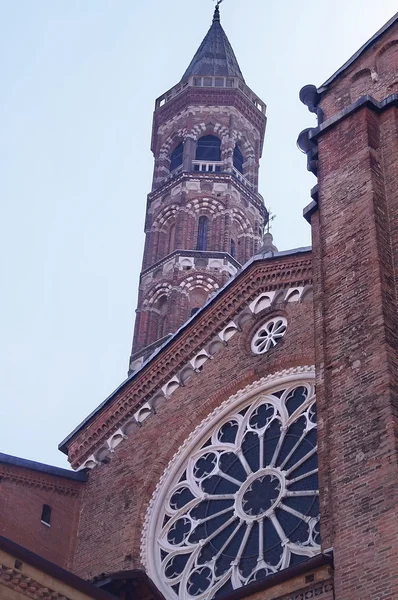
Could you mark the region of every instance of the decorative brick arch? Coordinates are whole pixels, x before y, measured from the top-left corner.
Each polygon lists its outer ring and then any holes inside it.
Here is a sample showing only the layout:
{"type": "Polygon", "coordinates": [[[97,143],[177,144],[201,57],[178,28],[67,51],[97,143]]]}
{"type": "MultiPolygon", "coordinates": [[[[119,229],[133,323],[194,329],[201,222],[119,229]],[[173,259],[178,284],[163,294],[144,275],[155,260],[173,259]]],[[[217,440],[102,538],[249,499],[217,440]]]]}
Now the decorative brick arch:
{"type": "Polygon", "coordinates": [[[213,291],[218,290],[220,286],[216,279],[208,274],[192,273],[183,279],[180,283],[180,288],[185,291],[188,292],[192,290],[196,287],[201,287],[205,290],[210,293],[213,291]]]}
{"type": "Polygon", "coordinates": [[[169,296],[172,287],[171,284],[165,283],[163,282],[156,285],[148,291],[146,299],[144,301],[143,306],[146,308],[153,308],[157,300],[163,295],[169,296]]]}

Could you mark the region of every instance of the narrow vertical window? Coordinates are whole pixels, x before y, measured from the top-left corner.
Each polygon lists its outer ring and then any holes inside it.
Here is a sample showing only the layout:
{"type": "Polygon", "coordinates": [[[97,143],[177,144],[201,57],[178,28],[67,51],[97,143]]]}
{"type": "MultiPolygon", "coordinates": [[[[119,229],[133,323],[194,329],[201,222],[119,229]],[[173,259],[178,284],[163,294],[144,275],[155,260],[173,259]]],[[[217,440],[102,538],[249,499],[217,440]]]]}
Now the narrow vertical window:
{"type": "Polygon", "coordinates": [[[230,245],[230,253],[232,257],[235,257],[236,255],[236,250],[235,241],[232,239],[231,238],[230,245]]]}
{"type": "Polygon", "coordinates": [[[51,508],[49,505],[45,504],[43,504],[41,518],[41,522],[46,525],[49,526],[50,526],[51,522],[51,508]]]}
{"type": "Polygon", "coordinates": [[[242,153],[238,145],[236,145],[234,149],[233,158],[233,165],[239,172],[243,174],[243,163],[244,161],[242,153]]]}
{"type": "Polygon", "coordinates": [[[183,160],[183,144],[181,141],[173,151],[170,158],[170,172],[174,171],[177,168],[182,164],[183,160]]]}
{"type": "Polygon", "coordinates": [[[208,223],[208,219],[206,216],[202,216],[199,218],[198,231],[197,246],[197,250],[200,250],[205,251],[207,248],[208,223]]]}
{"type": "Polygon", "coordinates": [[[167,244],[167,250],[166,254],[173,252],[175,244],[175,223],[172,223],[169,228],[167,244]]]}

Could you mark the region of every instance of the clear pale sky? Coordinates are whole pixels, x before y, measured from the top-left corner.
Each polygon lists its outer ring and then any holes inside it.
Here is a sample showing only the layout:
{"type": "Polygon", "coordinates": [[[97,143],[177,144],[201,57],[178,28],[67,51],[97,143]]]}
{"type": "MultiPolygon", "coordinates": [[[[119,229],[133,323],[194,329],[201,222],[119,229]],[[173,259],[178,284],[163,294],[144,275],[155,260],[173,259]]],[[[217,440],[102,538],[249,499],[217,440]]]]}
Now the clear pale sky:
{"type": "MultiPolygon", "coordinates": [[[[210,25],[214,6],[211,0],[0,0],[0,195],[2,203],[0,328],[2,341],[1,374],[1,436],[0,451],[65,467],[66,459],[57,449],[58,443],[126,377],[143,244],[143,230],[146,195],[150,189],[153,162],[150,151],[151,121],[155,98],[178,82],[210,25]]],[[[274,241],[281,250],[310,244],[310,228],[301,216],[316,178],[306,172],[306,159],[296,148],[297,134],[314,123],[314,118],[298,100],[298,91],[307,83],[321,84],[394,14],[397,2],[388,0],[319,0],[315,2],[292,0],[225,0],[221,6],[221,21],[235,51],[247,83],[268,104],[268,125],[260,174],[260,192],[276,217],[273,226],[274,241]]]]}

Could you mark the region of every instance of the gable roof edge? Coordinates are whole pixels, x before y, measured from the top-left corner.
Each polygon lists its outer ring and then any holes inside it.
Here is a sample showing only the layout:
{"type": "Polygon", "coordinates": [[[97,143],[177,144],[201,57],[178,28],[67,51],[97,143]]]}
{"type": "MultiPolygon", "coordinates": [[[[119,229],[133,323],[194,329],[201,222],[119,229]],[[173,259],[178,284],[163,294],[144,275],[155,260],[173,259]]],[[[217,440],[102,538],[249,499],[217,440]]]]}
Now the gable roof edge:
{"type": "Polygon", "coordinates": [[[355,54],[353,55],[330,77],[319,87],[317,91],[320,94],[324,93],[333,82],[356,61],[360,56],[390,28],[398,19],[398,11],[394,16],[381,27],[365,44],[359,48],[355,54]]]}
{"type": "Polygon", "coordinates": [[[293,256],[311,252],[312,246],[307,246],[284,251],[271,252],[267,252],[263,254],[256,254],[245,263],[235,276],[230,279],[190,318],[170,337],[151,354],[140,368],[129,376],[101,403],[58,445],[58,449],[65,454],[68,454],[68,444],[83,428],[90,423],[103,408],[111,403],[116,394],[126,387],[137,376],[142,373],[158,355],[161,352],[179,336],[194,321],[211,305],[235,282],[245,273],[252,264],[262,261],[272,260],[289,256],[293,256]]]}

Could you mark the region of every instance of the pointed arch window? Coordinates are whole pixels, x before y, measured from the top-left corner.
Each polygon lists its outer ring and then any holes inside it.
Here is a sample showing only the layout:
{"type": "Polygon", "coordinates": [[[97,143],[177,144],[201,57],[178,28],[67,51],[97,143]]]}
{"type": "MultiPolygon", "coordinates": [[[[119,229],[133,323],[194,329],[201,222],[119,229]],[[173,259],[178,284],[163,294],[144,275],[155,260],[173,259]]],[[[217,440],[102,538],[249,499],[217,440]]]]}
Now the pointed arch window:
{"type": "Polygon", "coordinates": [[[218,137],[211,135],[207,135],[200,138],[197,143],[196,153],[195,160],[217,162],[221,161],[221,141],[218,137]]]}
{"type": "Polygon", "coordinates": [[[235,145],[233,156],[233,165],[239,172],[243,174],[243,164],[244,160],[243,155],[238,145],[235,145]]]}
{"type": "Polygon", "coordinates": [[[197,250],[200,250],[205,251],[207,248],[208,225],[208,217],[204,216],[199,217],[198,227],[197,250]]]}
{"type": "Polygon", "coordinates": [[[176,169],[181,165],[182,165],[183,159],[183,142],[180,142],[173,151],[170,158],[170,172],[174,171],[176,169]]]}
{"type": "Polygon", "coordinates": [[[230,241],[230,253],[232,257],[236,257],[236,245],[234,240],[232,238],[230,241]]]}

